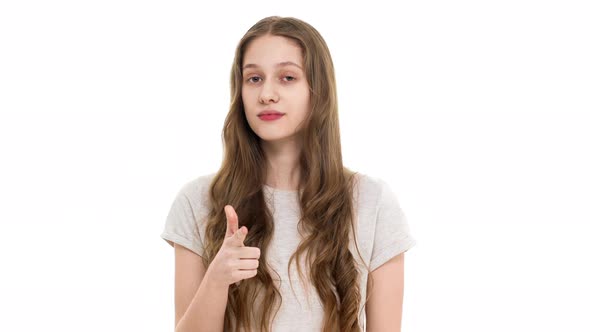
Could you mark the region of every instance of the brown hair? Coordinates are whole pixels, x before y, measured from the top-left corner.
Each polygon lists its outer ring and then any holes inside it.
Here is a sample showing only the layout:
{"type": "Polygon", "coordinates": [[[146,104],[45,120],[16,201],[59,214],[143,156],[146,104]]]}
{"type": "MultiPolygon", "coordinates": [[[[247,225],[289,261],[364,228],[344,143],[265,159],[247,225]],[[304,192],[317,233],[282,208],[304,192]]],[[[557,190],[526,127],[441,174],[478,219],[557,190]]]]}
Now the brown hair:
{"type": "Polygon", "coordinates": [[[283,36],[296,42],[302,50],[305,72],[310,91],[310,111],[300,131],[303,144],[299,162],[301,171],[298,196],[301,210],[301,219],[297,228],[304,238],[289,260],[289,267],[296,258],[298,274],[302,274],[299,259],[305,254],[310,279],[320,298],[324,309],[323,331],[360,331],[359,316],[361,302],[360,283],[360,273],[353,255],[349,249],[349,237],[352,232],[357,251],[353,204],[354,173],[343,166],[341,149],[335,76],[330,52],[324,40],[317,30],[304,21],[290,17],[271,16],[261,20],[251,27],[238,43],[231,71],[231,105],[223,129],[224,158],[221,167],[212,180],[209,190],[210,209],[206,231],[205,250],[203,260],[207,268],[222,245],[226,230],[225,205],[230,204],[234,207],[239,217],[239,223],[248,227],[248,234],[244,245],[259,247],[261,251],[258,273],[255,277],[242,280],[238,288],[235,283],[229,286],[228,303],[225,314],[225,331],[234,331],[242,324],[245,331],[251,331],[251,323],[257,323],[255,330],[270,331],[271,311],[277,300],[282,301],[281,295],[270,274],[266,253],[274,231],[273,218],[265,201],[263,187],[266,180],[267,162],[258,137],[249,126],[245,117],[242,96],[242,69],[244,52],[251,41],[260,36],[268,35],[283,36]],[[254,318],[250,303],[262,290],[265,294],[261,301],[260,316],[254,318]]]}

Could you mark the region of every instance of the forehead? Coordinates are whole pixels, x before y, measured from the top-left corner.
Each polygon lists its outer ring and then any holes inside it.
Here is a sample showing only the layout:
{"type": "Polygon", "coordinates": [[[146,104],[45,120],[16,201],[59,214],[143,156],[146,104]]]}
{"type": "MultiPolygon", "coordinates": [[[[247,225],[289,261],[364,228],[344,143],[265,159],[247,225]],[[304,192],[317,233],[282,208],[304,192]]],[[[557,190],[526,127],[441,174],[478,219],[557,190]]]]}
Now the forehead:
{"type": "Polygon", "coordinates": [[[295,41],[281,36],[270,36],[266,36],[258,37],[251,41],[245,50],[243,60],[242,66],[253,64],[259,67],[270,69],[274,68],[278,63],[290,61],[302,67],[302,50],[295,41]]]}

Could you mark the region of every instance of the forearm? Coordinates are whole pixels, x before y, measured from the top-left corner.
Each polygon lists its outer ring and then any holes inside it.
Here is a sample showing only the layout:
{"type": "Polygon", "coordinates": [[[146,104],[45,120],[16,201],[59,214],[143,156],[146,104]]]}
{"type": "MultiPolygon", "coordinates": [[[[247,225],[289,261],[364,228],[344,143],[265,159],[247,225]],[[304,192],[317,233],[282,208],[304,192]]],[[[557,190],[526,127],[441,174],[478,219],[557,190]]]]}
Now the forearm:
{"type": "Polygon", "coordinates": [[[224,323],[224,317],[228,299],[228,286],[223,287],[212,282],[207,274],[206,274],[186,311],[183,316],[179,321],[174,332],[216,331],[223,331],[224,323]]]}

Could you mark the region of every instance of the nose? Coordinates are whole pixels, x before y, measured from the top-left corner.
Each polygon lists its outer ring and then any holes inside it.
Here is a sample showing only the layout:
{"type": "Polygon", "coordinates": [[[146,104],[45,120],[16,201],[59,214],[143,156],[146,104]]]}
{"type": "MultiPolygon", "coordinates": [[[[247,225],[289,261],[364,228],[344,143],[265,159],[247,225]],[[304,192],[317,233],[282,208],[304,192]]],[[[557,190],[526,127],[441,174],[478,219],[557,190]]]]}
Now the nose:
{"type": "Polygon", "coordinates": [[[269,82],[265,82],[262,87],[260,93],[259,99],[260,103],[267,104],[271,102],[272,101],[276,103],[277,101],[278,103],[279,98],[278,94],[273,84],[269,82]]]}

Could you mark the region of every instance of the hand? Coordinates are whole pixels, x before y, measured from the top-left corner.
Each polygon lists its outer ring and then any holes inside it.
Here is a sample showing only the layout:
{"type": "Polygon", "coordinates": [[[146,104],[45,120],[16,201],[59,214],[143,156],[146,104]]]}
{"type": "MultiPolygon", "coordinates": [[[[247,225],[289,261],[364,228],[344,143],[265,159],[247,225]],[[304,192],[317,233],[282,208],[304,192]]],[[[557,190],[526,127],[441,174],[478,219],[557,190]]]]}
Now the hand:
{"type": "Polygon", "coordinates": [[[254,277],[257,273],[257,269],[259,265],[260,249],[257,247],[248,247],[244,246],[244,241],[248,232],[246,225],[238,229],[238,217],[235,211],[231,205],[226,205],[224,209],[226,217],[227,223],[225,238],[221,247],[206,272],[214,284],[224,287],[226,287],[241,280],[254,277]]]}

